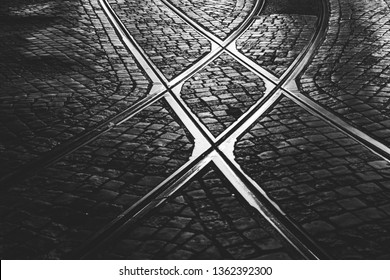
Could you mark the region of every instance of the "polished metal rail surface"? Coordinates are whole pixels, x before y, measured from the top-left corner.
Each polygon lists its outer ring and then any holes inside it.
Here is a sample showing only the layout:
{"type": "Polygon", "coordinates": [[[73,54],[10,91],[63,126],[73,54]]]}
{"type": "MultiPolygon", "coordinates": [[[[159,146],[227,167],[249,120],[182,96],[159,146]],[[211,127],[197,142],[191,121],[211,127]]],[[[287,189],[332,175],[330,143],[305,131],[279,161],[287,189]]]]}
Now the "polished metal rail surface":
{"type": "MultiPolygon", "coordinates": [[[[264,2],[258,1],[251,13],[240,27],[233,32],[226,40],[221,40],[202,27],[166,0],[161,0],[187,23],[210,41],[213,46],[211,52],[171,81],[166,81],[159,71],[153,72],[166,89],[165,98],[179,116],[187,116],[183,122],[184,126],[193,125],[193,132],[199,135],[195,137],[197,155],[192,157],[191,161],[162,183],[146,196],[119,216],[118,218],[102,229],[83,247],[72,255],[82,258],[88,258],[131,225],[164,201],[178,190],[209,163],[214,162],[237,190],[257,212],[267,220],[303,257],[308,259],[329,258],[315,243],[290,221],[277,205],[268,198],[264,191],[245,174],[234,161],[234,157],[231,152],[235,141],[248,127],[278,101],[283,92],[283,86],[289,81],[294,80],[313,53],[312,45],[318,45],[326,28],[328,8],[326,4],[322,5],[321,13],[316,30],[307,46],[295,60],[284,75],[279,79],[242,55],[235,48],[236,41],[251,25],[264,6],[264,2]],[[219,137],[215,138],[191,111],[180,97],[181,86],[190,78],[219,56],[223,52],[227,53],[247,68],[266,81],[268,90],[264,96],[231,126],[222,133],[219,137]],[[202,141],[196,141],[200,134],[204,137],[202,141]]],[[[135,49],[142,53],[140,48],[121,22],[106,0],[100,0],[102,7],[120,34],[125,34],[123,41],[129,50],[135,49]]],[[[157,68],[147,57],[143,56],[149,68],[157,68]]]]}
{"type": "Polygon", "coordinates": [[[234,147],[238,139],[260,118],[264,116],[285,96],[312,114],[318,117],[348,136],[354,139],[387,161],[390,161],[390,148],[382,143],[353,126],[301,93],[297,87],[296,80],[308,64],[324,38],[329,18],[328,0],[317,0],[321,2],[316,28],[308,43],[291,64],[281,77],[277,77],[237,50],[236,45],[237,41],[250,27],[264,7],[265,1],[256,1],[253,9],[238,28],[232,31],[225,40],[221,40],[167,0],[160,0],[189,26],[209,41],[212,50],[173,79],[168,80],[133,37],[107,0],[99,0],[101,7],[126,49],[131,53],[150,81],[147,97],[112,117],[95,128],[52,151],[39,160],[29,164],[1,179],[0,183],[6,185],[29,176],[61,159],[119,125],[132,118],[141,111],[159,100],[165,100],[177,115],[194,139],[194,149],[189,161],[136,203],[99,231],[78,250],[71,254],[71,258],[89,258],[124,231],[174,194],[210,163],[214,163],[258,215],[264,217],[295,249],[303,258],[312,259],[331,258],[292,221],[255,181],[246,174],[235,160],[234,147]],[[190,79],[223,54],[227,54],[263,80],[266,88],[263,96],[231,125],[215,138],[208,129],[181,98],[182,87],[190,79]]]}
{"type": "Polygon", "coordinates": [[[52,164],[130,119],[149,106],[160,100],[165,100],[177,115],[194,139],[194,149],[189,161],[136,203],[99,231],[78,250],[71,253],[71,258],[90,258],[121,233],[173,195],[209,164],[213,162],[258,215],[264,217],[296,250],[303,258],[312,259],[331,258],[310,237],[305,234],[253,179],[246,174],[235,160],[234,147],[238,139],[251,128],[254,123],[264,116],[283,98],[288,98],[307,111],[323,120],[349,137],[354,139],[387,161],[390,161],[390,148],[380,141],[363,132],[320,105],[299,91],[296,81],[311,59],[324,38],[329,18],[329,5],[327,0],[319,0],[321,7],[315,30],[306,46],[291,64],[281,77],[277,77],[237,50],[236,45],[237,41],[250,27],[264,7],[265,1],[256,1],[254,8],[240,26],[230,33],[225,40],[221,40],[167,0],[159,0],[189,26],[208,40],[211,46],[210,52],[204,55],[196,62],[172,79],[168,80],[133,37],[107,0],[99,0],[101,7],[124,46],[133,56],[150,81],[147,97],[143,99],[89,131],[55,149],[39,160],[25,166],[0,180],[4,185],[23,179],[52,164]],[[213,135],[183,100],[181,96],[182,87],[190,79],[223,54],[227,54],[264,81],[266,90],[261,98],[218,136],[213,135]]]}

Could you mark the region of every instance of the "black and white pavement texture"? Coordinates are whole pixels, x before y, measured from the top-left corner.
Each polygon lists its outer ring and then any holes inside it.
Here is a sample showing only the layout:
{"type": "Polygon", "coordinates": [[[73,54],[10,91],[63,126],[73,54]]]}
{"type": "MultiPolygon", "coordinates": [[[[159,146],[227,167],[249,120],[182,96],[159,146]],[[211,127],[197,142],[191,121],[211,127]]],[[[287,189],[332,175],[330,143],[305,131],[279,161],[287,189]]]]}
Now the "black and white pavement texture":
{"type": "Polygon", "coordinates": [[[29,0],[1,0],[0,7],[0,254],[2,259],[347,259],[390,259],[390,0],[382,0],[29,0]]]}

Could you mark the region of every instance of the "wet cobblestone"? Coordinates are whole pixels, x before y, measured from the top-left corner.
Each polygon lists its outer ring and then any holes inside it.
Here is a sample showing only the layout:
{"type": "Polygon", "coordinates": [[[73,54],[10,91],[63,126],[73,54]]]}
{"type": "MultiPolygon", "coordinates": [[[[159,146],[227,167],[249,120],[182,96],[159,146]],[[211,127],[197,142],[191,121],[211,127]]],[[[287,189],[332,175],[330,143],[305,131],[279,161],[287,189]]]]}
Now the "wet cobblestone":
{"type": "Polygon", "coordinates": [[[214,165],[210,165],[162,205],[151,212],[144,218],[130,229],[125,232],[97,256],[106,259],[227,259],[285,259],[298,258],[295,252],[269,224],[266,220],[253,214],[237,192],[218,170],[214,165]]]}
{"type": "Polygon", "coordinates": [[[308,43],[312,35],[315,30],[317,17],[310,15],[295,15],[274,14],[259,16],[252,25],[237,41],[237,49],[242,53],[279,78],[284,73],[308,43]]]}
{"type": "Polygon", "coordinates": [[[222,2],[217,0],[168,0],[181,10],[190,18],[221,39],[225,39],[243,23],[254,7],[255,1],[251,0],[238,1],[236,0],[227,0],[222,2]]]}
{"type": "Polygon", "coordinates": [[[246,173],[256,181],[282,209],[332,256],[339,259],[354,259],[387,258],[390,235],[388,204],[390,193],[390,165],[380,157],[372,153],[357,142],[336,130],[287,99],[285,98],[271,110],[272,111],[260,120],[246,133],[238,141],[235,148],[235,158],[246,173]]]}
{"type": "Polygon", "coordinates": [[[107,28],[108,21],[103,15],[96,0],[64,1],[36,1],[32,2],[3,0],[0,9],[0,106],[0,176],[5,174],[93,127],[132,104],[146,95],[149,83],[131,56],[124,48],[113,30],[107,28]]]}
{"type": "Polygon", "coordinates": [[[87,145],[72,153],[34,176],[15,186],[11,186],[6,190],[1,190],[0,201],[2,217],[0,227],[0,235],[4,242],[0,252],[1,258],[20,258],[25,259],[34,258],[64,258],[68,252],[78,247],[95,232],[108,223],[123,211],[132,205],[188,161],[192,153],[193,145],[192,138],[177,120],[176,116],[165,102],[160,101],[142,111],[133,118],[119,126],[112,129],[87,145]]]}
{"type": "Polygon", "coordinates": [[[345,1],[331,0],[331,16],[329,22],[329,28],[325,40],[317,52],[314,58],[300,79],[300,87],[306,95],[344,119],[354,126],[387,144],[390,144],[390,94],[389,49],[390,44],[388,22],[388,15],[390,11],[387,1],[368,2],[364,1],[345,1]]]}
{"type": "Polygon", "coordinates": [[[244,113],[262,97],[265,91],[265,85],[262,79],[254,74],[227,54],[222,54],[204,69],[196,74],[184,84],[181,94],[182,98],[190,108],[199,118],[215,137],[221,133],[239,118],[244,113]]]}
{"type": "Polygon", "coordinates": [[[266,0],[263,9],[261,15],[284,14],[297,15],[318,15],[320,10],[319,7],[321,5],[321,1],[315,0],[266,0]]]}
{"type": "MultiPolygon", "coordinates": [[[[0,177],[37,158],[45,159],[53,151],[90,131],[146,96],[151,83],[124,46],[96,0],[2,0],[0,8],[0,177]]],[[[4,259],[62,259],[67,257],[113,220],[186,163],[192,154],[195,141],[180,120],[162,98],[119,126],[110,123],[108,131],[45,167],[40,164],[34,172],[0,189],[0,256],[4,259]]],[[[241,168],[262,187],[268,195],[290,218],[331,256],[338,259],[390,259],[390,163],[284,97],[237,140],[234,155],[241,168]]],[[[201,171],[192,169],[194,177],[161,205],[153,209],[110,243],[96,258],[123,259],[295,259],[300,257],[269,223],[249,206],[212,162],[201,171]]],[[[389,4],[387,0],[371,1],[329,0],[331,13],[325,39],[297,81],[300,90],[319,104],[385,144],[389,144],[390,135],[389,104],[389,4]]],[[[161,0],[133,1],[109,0],[135,40],[166,78],[173,79],[210,51],[210,43],[164,4],[161,0]]],[[[197,73],[183,85],[181,97],[192,111],[214,136],[219,136],[264,96],[264,81],[224,52],[219,57],[197,73]]],[[[269,0],[250,28],[237,40],[237,50],[280,78],[307,43],[315,27],[320,1],[304,0],[269,0]]],[[[226,39],[247,17],[254,6],[255,0],[200,0],[168,0],[195,21],[221,39],[226,39]]]]}
{"type": "Polygon", "coordinates": [[[110,0],[109,2],[130,33],[154,63],[162,72],[166,78],[170,80],[185,70],[211,50],[211,44],[195,30],[184,22],[183,20],[159,0],[135,1],[122,1],[110,0]]]}

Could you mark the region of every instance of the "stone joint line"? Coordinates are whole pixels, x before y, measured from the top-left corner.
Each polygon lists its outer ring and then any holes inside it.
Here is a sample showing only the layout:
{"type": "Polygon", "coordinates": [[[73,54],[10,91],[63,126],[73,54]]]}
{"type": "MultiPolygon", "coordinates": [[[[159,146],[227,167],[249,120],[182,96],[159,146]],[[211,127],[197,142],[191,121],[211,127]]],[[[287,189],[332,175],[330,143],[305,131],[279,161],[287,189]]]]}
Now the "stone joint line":
{"type": "MultiPolygon", "coordinates": [[[[199,120],[187,107],[180,95],[172,93],[178,83],[180,91],[182,84],[191,77],[200,72],[203,68],[212,63],[224,52],[231,56],[240,64],[247,67],[236,49],[235,44],[237,39],[249,26],[237,31],[228,38],[222,41],[211,34],[195,22],[185,16],[182,12],[175,8],[164,0],[161,1],[165,4],[181,17],[187,24],[197,30],[214,45],[219,46],[213,51],[217,54],[210,58],[208,56],[204,57],[183,74],[174,80],[174,84],[168,82],[156,66],[137,44],[134,40],[124,43],[131,43],[129,49],[137,53],[135,57],[142,60],[140,64],[149,75],[154,84],[161,83],[164,89],[168,91],[172,95],[177,97],[176,102],[170,98],[167,99],[168,103],[172,105],[173,110],[180,115],[184,112],[188,116],[181,120],[186,127],[192,127],[189,129],[192,134],[198,134],[195,138],[195,143],[208,147],[208,145],[204,145],[207,138],[210,144],[215,144],[219,141],[208,133],[207,129],[201,124],[199,120]],[[177,103],[184,109],[180,114],[177,110],[177,103]],[[201,130],[206,137],[202,137],[202,140],[198,139],[203,135],[197,131],[201,130]],[[198,70],[192,71],[193,68],[198,70]],[[155,69],[150,69],[149,66],[155,69]]],[[[275,82],[275,78],[272,74],[264,72],[262,66],[256,65],[256,69],[248,69],[257,75],[273,83],[273,88],[281,87],[282,79],[275,82]]],[[[245,188],[245,184],[239,184],[235,187],[240,189],[245,188]]],[[[254,15],[253,13],[247,19],[247,23],[251,21],[254,15]]],[[[273,103],[266,106],[272,106],[279,101],[276,98],[273,103]]],[[[202,149],[195,148],[200,155],[202,149]]],[[[100,0],[109,7],[105,0],[100,0]]],[[[118,17],[117,19],[123,27],[125,28],[118,17]]],[[[218,144],[224,144],[220,140],[218,144]]],[[[208,148],[203,149],[204,153],[208,148]]],[[[252,122],[255,120],[248,120],[252,122]]],[[[149,104],[144,105],[148,106],[149,104]]]]}

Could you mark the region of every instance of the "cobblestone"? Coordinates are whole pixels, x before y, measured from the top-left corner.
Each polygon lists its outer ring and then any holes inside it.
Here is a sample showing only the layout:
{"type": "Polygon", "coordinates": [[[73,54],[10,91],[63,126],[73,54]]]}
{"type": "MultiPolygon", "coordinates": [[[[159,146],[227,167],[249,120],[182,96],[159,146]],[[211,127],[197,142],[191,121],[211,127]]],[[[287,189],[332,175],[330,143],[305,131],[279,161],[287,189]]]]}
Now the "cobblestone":
{"type": "Polygon", "coordinates": [[[113,258],[146,259],[253,259],[259,258],[290,259],[299,257],[277,232],[264,219],[251,213],[248,206],[223,175],[218,172],[215,166],[209,165],[190,182],[170,198],[161,206],[153,210],[144,218],[126,231],[99,254],[98,258],[109,259],[113,258]],[[145,244],[150,241],[153,245],[153,252],[145,244]],[[207,194],[199,197],[198,192],[207,194]]]}
{"type": "Polygon", "coordinates": [[[221,39],[225,39],[235,30],[241,25],[250,13],[254,6],[255,2],[254,0],[246,0],[242,1],[234,0],[227,0],[222,2],[217,0],[168,0],[181,10],[190,18],[221,39]]]}
{"type": "Polygon", "coordinates": [[[0,176],[5,174],[49,151],[53,148],[94,127],[111,116],[117,113],[146,95],[149,83],[134,61],[132,56],[125,50],[114,32],[107,27],[109,21],[103,16],[97,0],[63,1],[32,1],[34,2],[4,0],[1,4],[0,11],[0,106],[0,176]]]}
{"type": "Polygon", "coordinates": [[[265,91],[265,86],[263,80],[251,72],[246,68],[237,62],[227,54],[223,54],[215,60],[204,69],[195,75],[183,85],[181,96],[193,112],[198,116],[201,121],[210,131],[216,137],[225,130],[262,97],[265,91]]]}
{"type": "Polygon", "coordinates": [[[278,77],[282,76],[303,49],[308,43],[315,29],[317,17],[310,15],[295,15],[273,14],[259,16],[252,25],[237,41],[237,49],[242,53],[278,77]]]}
{"type": "Polygon", "coordinates": [[[184,22],[183,20],[159,0],[133,1],[124,1],[110,0],[109,2],[130,33],[146,53],[149,57],[168,79],[172,79],[185,70],[211,50],[211,44],[195,30],[184,22]]]}
{"type": "Polygon", "coordinates": [[[185,163],[191,155],[193,147],[192,138],[177,120],[177,118],[165,102],[159,101],[120,126],[114,128],[100,137],[32,177],[16,186],[10,186],[8,190],[1,190],[1,204],[5,212],[0,224],[0,234],[7,244],[0,253],[3,258],[64,258],[69,251],[78,247],[91,235],[141,198],[185,163]],[[160,142],[164,133],[173,133],[180,136],[170,140],[164,139],[164,146],[160,142]],[[19,254],[15,253],[26,248],[30,253],[19,254]],[[109,150],[109,153],[101,153],[103,149],[109,150]],[[36,243],[34,239],[41,239],[41,243],[36,243]],[[160,156],[169,154],[169,158],[160,156]]]}
{"type": "Polygon", "coordinates": [[[283,98],[267,116],[263,117],[247,132],[239,139],[235,149],[236,160],[247,174],[251,176],[287,214],[298,224],[332,256],[339,259],[354,258],[380,258],[386,256],[390,230],[388,226],[390,218],[386,209],[390,195],[389,185],[390,168],[389,164],[371,164],[381,159],[355,141],[340,133],[286,98],[283,98]],[[260,155],[271,150],[279,156],[264,160],[260,155]],[[361,228],[379,229],[376,235],[370,235],[361,228]],[[240,146],[241,141],[252,142],[248,148],[240,146]],[[356,238],[347,238],[344,234],[352,231],[356,238]],[[294,159],[289,164],[285,164],[286,157],[294,159]],[[274,127],[286,127],[281,131],[274,131],[274,127]],[[286,145],[290,152],[285,153],[286,145]]]}
{"type": "MultiPolygon", "coordinates": [[[[0,8],[0,177],[37,158],[44,158],[46,153],[83,135],[145,97],[151,84],[121,41],[96,0],[2,0],[0,8]]],[[[163,97],[120,125],[110,124],[108,131],[45,167],[40,167],[19,180],[0,189],[0,256],[4,259],[62,259],[82,245],[105,226],[188,162],[199,139],[193,138],[163,97]]],[[[331,256],[338,259],[388,259],[390,239],[390,164],[354,140],[305,110],[284,96],[236,141],[234,155],[240,166],[290,218],[331,256]]],[[[192,169],[196,174],[180,189],[109,242],[94,258],[113,259],[294,259],[302,257],[267,221],[250,207],[213,162],[203,169],[192,169]]],[[[325,39],[297,81],[300,90],[319,104],[361,130],[386,144],[390,138],[389,99],[388,1],[349,1],[330,0],[331,15],[325,39]]],[[[139,46],[169,81],[210,52],[211,43],[160,0],[134,1],[108,0],[139,46]]],[[[225,52],[185,82],[180,97],[216,138],[262,98],[266,89],[263,81],[225,52]]],[[[307,43],[315,28],[320,1],[304,0],[268,0],[262,12],[237,42],[237,50],[280,78],[307,43]]],[[[203,27],[224,40],[241,25],[255,5],[255,0],[167,0],[203,27]]]]}
{"type": "Polygon", "coordinates": [[[299,81],[300,87],[305,94],[320,104],[346,120],[346,121],[388,145],[390,138],[390,126],[389,101],[390,86],[389,82],[390,74],[388,69],[390,45],[388,22],[389,7],[387,1],[368,2],[364,1],[344,1],[330,0],[331,12],[328,31],[325,40],[299,81]]]}
{"type": "Polygon", "coordinates": [[[267,0],[265,2],[263,10],[261,11],[261,15],[284,14],[288,14],[293,15],[291,14],[304,15],[319,15],[319,9],[320,1],[304,0],[267,0]]]}

